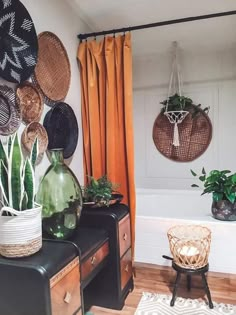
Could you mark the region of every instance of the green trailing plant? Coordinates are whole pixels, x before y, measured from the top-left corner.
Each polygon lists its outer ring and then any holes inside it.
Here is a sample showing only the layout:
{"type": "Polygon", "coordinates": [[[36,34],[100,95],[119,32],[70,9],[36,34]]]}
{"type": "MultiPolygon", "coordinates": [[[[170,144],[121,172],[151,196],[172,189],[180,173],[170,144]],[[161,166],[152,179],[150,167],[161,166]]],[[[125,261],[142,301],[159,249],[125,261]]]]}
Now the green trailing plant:
{"type": "Polygon", "coordinates": [[[23,158],[22,150],[19,143],[19,139],[17,133],[13,137],[9,137],[6,152],[0,139],[0,186],[2,194],[2,205],[5,206],[10,207],[16,210],[22,211],[27,209],[31,209],[35,207],[34,196],[35,198],[35,184],[34,169],[38,153],[38,142],[37,138],[33,145],[32,151],[29,157],[23,158]]]}
{"type": "MultiPolygon", "coordinates": [[[[194,177],[198,177],[198,178],[203,184],[203,190],[202,195],[206,194],[207,193],[212,193],[213,199],[213,200],[217,202],[223,200],[229,200],[232,204],[235,203],[236,199],[236,173],[231,173],[231,171],[229,170],[221,170],[223,171],[216,170],[212,170],[207,176],[205,169],[203,168],[200,176],[196,174],[192,169],[191,172],[194,177]]],[[[193,187],[199,187],[199,185],[195,184],[190,185],[193,187]]]]}
{"type": "Polygon", "coordinates": [[[113,183],[109,180],[108,179],[106,175],[103,176],[97,179],[91,176],[89,176],[89,182],[83,189],[83,197],[85,202],[94,202],[99,205],[104,205],[104,204],[108,206],[112,197],[112,193],[115,192],[119,185],[113,183]]]}
{"type": "MultiPolygon", "coordinates": [[[[194,118],[201,110],[201,104],[195,105],[193,103],[192,99],[184,96],[181,96],[177,93],[174,94],[167,99],[159,103],[163,105],[161,112],[164,113],[168,104],[168,111],[180,111],[182,110],[190,112],[192,114],[192,118],[194,118]]],[[[202,109],[204,112],[208,112],[209,111],[209,107],[202,109]]]]}

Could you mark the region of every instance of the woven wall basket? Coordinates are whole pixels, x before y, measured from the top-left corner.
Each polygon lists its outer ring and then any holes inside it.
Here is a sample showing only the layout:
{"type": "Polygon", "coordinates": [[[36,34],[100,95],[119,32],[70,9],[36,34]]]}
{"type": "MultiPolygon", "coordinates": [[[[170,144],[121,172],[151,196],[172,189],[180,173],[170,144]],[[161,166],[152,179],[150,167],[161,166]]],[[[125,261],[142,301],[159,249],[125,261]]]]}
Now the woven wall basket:
{"type": "Polygon", "coordinates": [[[0,135],[2,135],[7,136],[12,134],[15,133],[20,126],[21,122],[21,113],[16,101],[15,93],[13,89],[9,87],[4,85],[0,85],[0,135]]]}
{"type": "Polygon", "coordinates": [[[18,86],[16,90],[17,102],[21,111],[23,123],[28,124],[34,121],[40,122],[38,121],[40,121],[44,106],[42,96],[39,90],[32,84],[28,82],[26,82],[18,86]]]}
{"type": "Polygon", "coordinates": [[[38,61],[34,71],[33,82],[39,86],[45,98],[45,103],[51,105],[55,102],[64,100],[68,92],[70,84],[71,76],[71,72],[70,65],[67,53],[65,48],[59,38],[54,34],[50,32],[44,32],[38,35],[38,41],[39,48],[38,55],[38,61]]]}
{"type": "Polygon", "coordinates": [[[37,122],[33,122],[26,126],[26,127],[22,133],[21,140],[22,143],[27,152],[31,153],[32,148],[36,138],[37,136],[38,140],[39,154],[43,154],[47,149],[48,145],[48,136],[44,126],[37,122]]]}
{"type": "Polygon", "coordinates": [[[200,108],[198,113],[193,119],[191,114],[187,115],[183,122],[178,125],[179,131],[179,136],[180,146],[178,147],[174,146],[173,144],[174,124],[170,124],[167,117],[162,113],[158,115],[154,123],[153,130],[153,140],[158,151],[166,157],[172,160],[180,162],[188,162],[192,161],[202,155],[206,150],[210,143],[212,136],[212,125],[210,120],[207,114],[202,110],[200,108]]]}

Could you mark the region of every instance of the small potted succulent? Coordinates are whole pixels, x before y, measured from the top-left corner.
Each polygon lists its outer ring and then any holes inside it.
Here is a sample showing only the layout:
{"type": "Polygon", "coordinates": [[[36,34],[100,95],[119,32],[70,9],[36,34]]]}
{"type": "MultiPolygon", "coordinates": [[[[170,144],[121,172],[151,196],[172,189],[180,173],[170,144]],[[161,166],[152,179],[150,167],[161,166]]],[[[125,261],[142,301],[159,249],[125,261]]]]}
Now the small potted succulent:
{"type": "MultiPolygon", "coordinates": [[[[233,173],[229,170],[212,170],[208,175],[203,167],[200,177],[195,172],[191,170],[192,175],[200,180],[203,184],[203,190],[202,195],[207,193],[211,193],[213,198],[212,207],[212,213],[213,217],[220,220],[229,221],[236,221],[236,173],[233,173]]],[[[200,187],[196,184],[193,184],[192,187],[200,187]]]]}
{"type": "Polygon", "coordinates": [[[13,137],[9,137],[6,150],[5,150],[1,141],[0,142],[0,179],[1,199],[0,222],[0,255],[7,257],[21,257],[31,255],[35,253],[41,248],[42,244],[41,213],[42,207],[35,203],[35,187],[34,166],[37,158],[38,148],[38,143],[37,138],[34,144],[30,156],[24,159],[23,156],[17,133],[13,137]]]}
{"type": "Polygon", "coordinates": [[[106,175],[105,175],[101,177],[97,179],[96,180],[93,176],[89,176],[89,182],[83,189],[83,200],[84,200],[83,204],[88,206],[97,207],[108,206],[114,203],[119,202],[122,200],[123,196],[115,191],[118,189],[119,185],[113,183],[108,179],[106,175]]]}

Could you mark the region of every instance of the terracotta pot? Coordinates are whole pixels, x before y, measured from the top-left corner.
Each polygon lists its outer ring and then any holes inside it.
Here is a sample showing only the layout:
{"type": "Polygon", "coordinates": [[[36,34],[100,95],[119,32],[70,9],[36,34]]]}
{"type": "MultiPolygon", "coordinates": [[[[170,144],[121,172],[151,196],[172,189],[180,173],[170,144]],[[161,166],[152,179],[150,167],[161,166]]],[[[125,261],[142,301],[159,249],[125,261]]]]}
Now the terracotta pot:
{"type": "Polygon", "coordinates": [[[212,214],[215,219],[226,221],[236,221],[236,203],[232,204],[230,201],[226,200],[222,200],[217,202],[215,201],[213,201],[212,206],[212,214]]]}

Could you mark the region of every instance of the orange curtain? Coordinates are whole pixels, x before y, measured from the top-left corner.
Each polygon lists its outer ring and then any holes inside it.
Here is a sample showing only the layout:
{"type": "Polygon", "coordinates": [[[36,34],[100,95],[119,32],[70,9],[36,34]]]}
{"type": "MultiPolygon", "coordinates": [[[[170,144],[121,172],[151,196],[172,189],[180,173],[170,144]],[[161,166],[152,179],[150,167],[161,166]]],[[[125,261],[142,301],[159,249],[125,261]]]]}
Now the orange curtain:
{"type": "Polygon", "coordinates": [[[81,87],[82,111],[84,167],[84,180],[87,184],[88,175],[98,178],[106,174],[111,181],[120,184],[119,190],[124,196],[123,202],[129,205],[131,219],[132,249],[134,254],[135,220],[135,197],[134,174],[134,158],[132,96],[132,60],[131,37],[130,33],[125,35],[116,37],[106,37],[101,43],[94,40],[87,42],[83,42],[79,45],[78,54],[78,58],[80,67],[81,87]]]}

